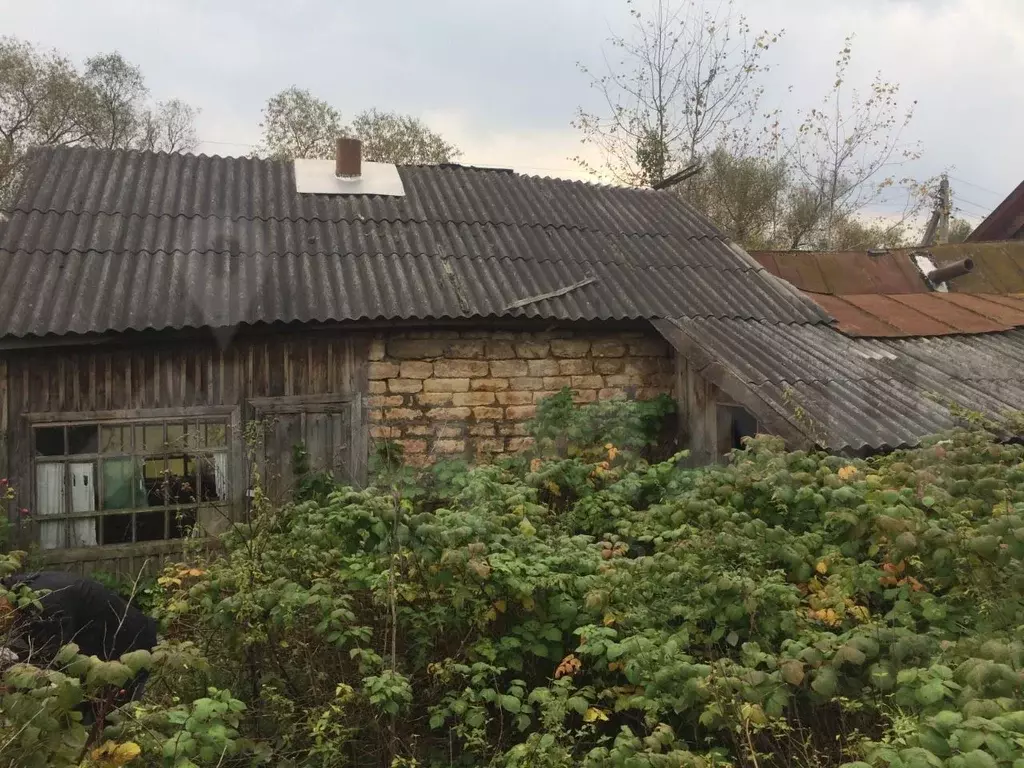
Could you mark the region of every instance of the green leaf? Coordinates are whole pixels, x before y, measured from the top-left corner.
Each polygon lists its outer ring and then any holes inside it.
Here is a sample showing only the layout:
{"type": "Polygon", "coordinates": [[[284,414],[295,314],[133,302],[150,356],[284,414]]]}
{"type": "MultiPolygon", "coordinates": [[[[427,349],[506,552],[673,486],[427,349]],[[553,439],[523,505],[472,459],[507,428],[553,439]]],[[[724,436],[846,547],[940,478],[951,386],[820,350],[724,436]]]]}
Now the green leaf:
{"type": "Polygon", "coordinates": [[[800,662],[795,660],[791,660],[783,663],[780,668],[781,674],[784,681],[794,686],[799,686],[803,681],[805,676],[804,671],[804,665],[800,662]]]}
{"type": "Polygon", "coordinates": [[[739,636],[735,631],[731,631],[725,638],[726,642],[731,646],[735,647],[739,640],[739,636]]]}
{"type": "Polygon", "coordinates": [[[830,698],[836,694],[838,680],[835,670],[830,667],[823,667],[818,669],[811,684],[812,689],[824,697],[830,698]]]}
{"type": "Polygon", "coordinates": [[[989,754],[980,750],[973,750],[963,755],[963,764],[964,768],[999,768],[996,760],[989,754]]]}
{"type": "Polygon", "coordinates": [[[919,702],[926,706],[932,705],[942,700],[945,696],[945,688],[941,681],[935,680],[918,689],[916,693],[916,697],[919,702]]]}
{"type": "Polygon", "coordinates": [[[502,708],[514,714],[518,714],[521,710],[521,701],[516,697],[509,695],[504,695],[500,697],[500,703],[502,708]]]}
{"type": "Polygon", "coordinates": [[[434,730],[443,726],[446,720],[445,715],[438,713],[433,715],[432,715],[429,721],[429,727],[434,730]]]}
{"type": "Polygon", "coordinates": [[[578,696],[573,696],[567,702],[569,707],[581,715],[585,714],[589,706],[587,700],[578,696]]]}

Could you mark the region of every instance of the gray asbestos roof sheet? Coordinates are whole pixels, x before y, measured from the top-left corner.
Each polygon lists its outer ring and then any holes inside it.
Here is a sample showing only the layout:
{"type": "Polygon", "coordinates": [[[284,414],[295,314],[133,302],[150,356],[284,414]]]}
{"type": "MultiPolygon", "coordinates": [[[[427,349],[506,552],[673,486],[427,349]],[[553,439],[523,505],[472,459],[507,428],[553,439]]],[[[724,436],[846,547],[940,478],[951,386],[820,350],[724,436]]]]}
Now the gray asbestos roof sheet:
{"type": "Polygon", "coordinates": [[[285,161],[68,148],[34,150],[19,197],[0,233],[0,295],[19,297],[0,306],[0,337],[189,327],[282,321],[517,316],[578,320],[672,317],[726,317],[782,322],[823,322],[827,318],[815,304],[732,245],[706,220],[670,193],[609,187],[454,166],[400,167],[405,197],[298,195],[291,164],[285,161]],[[518,308],[513,303],[585,281],[591,282],[564,294],[518,308]]]}
{"type": "Polygon", "coordinates": [[[725,365],[764,401],[820,445],[836,450],[888,449],[917,444],[922,437],[952,426],[949,404],[997,416],[1024,409],[1024,330],[965,336],[870,339],[847,337],[827,325],[779,325],[754,321],[681,318],[674,321],[692,340],[725,365]]]}

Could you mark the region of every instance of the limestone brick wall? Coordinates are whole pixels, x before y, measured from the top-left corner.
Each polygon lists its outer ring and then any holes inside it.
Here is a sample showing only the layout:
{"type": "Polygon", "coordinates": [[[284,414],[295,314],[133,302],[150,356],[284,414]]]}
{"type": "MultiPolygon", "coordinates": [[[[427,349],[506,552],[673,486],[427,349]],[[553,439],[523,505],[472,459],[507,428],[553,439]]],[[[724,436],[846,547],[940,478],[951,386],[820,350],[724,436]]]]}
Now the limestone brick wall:
{"type": "Polygon", "coordinates": [[[658,336],[634,332],[587,333],[564,330],[539,332],[462,331],[399,332],[384,334],[372,341],[369,368],[369,414],[372,440],[393,440],[403,446],[407,463],[424,466],[441,457],[484,460],[490,455],[518,451],[530,446],[524,423],[534,416],[538,402],[565,387],[573,388],[577,402],[591,402],[618,397],[648,399],[672,391],[674,365],[668,345],[658,336]]]}

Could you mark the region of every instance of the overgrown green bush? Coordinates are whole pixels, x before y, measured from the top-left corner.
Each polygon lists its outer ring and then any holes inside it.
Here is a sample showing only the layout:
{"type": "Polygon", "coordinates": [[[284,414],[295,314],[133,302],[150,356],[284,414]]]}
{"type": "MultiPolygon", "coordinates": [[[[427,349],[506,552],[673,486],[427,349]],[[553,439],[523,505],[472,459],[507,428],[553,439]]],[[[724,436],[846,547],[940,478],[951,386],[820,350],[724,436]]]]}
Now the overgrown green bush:
{"type": "MultiPolygon", "coordinates": [[[[93,742],[138,745],[140,765],[411,766],[888,766],[892,768],[1024,766],[1024,447],[996,442],[986,431],[963,429],[932,439],[923,447],[865,461],[783,450],[776,439],[759,438],[721,467],[681,469],[677,457],[651,464],[595,428],[593,444],[560,444],[557,452],[467,469],[437,468],[415,484],[396,466],[366,490],[335,489],[325,497],[271,509],[256,490],[252,524],[227,536],[222,557],[170,568],[160,581],[158,612],[168,639],[157,655],[145,706],[111,716],[112,726],[93,742]]],[[[8,691],[49,702],[75,683],[88,692],[79,669],[54,688],[7,674],[8,691]]],[[[32,707],[6,707],[0,742],[21,745],[32,707]]],[[[62,715],[48,719],[37,738],[71,734],[77,749],[81,735],[62,715]]],[[[78,765],[53,749],[51,765],[78,765]]]]}

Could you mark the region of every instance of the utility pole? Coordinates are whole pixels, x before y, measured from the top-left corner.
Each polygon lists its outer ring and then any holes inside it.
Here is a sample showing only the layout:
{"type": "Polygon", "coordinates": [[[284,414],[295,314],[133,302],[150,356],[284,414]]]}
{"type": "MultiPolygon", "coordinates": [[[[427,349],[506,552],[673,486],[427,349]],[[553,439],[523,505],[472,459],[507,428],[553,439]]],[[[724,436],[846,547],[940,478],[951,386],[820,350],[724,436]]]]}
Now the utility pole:
{"type": "Polygon", "coordinates": [[[932,215],[921,242],[921,247],[929,247],[933,245],[948,244],[949,224],[952,206],[949,183],[947,174],[943,173],[941,177],[938,190],[935,196],[935,203],[932,215]]]}

